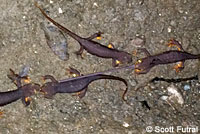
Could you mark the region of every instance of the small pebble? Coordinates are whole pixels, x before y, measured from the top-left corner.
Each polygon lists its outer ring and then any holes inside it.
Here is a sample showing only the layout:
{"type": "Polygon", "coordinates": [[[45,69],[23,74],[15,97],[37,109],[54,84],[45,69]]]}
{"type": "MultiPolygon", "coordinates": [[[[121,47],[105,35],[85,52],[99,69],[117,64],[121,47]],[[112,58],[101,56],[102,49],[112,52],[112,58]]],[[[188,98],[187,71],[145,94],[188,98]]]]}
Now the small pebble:
{"type": "Polygon", "coordinates": [[[95,6],[98,7],[98,4],[96,2],[92,4],[95,6]]]}
{"type": "Polygon", "coordinates": [[[167,101],[168,97],[169,96],[161,96],[161,98],[159,99],[166,101],[167,101]]]}
{"type": "Polygon", "coordinates": [[[124,121],[123,126],[127,128],[128,126],[129,128],[129,125],[126,121],[125,123],[124,121]]]}
{"type": "Polygon", "coordinates": [[[140,38],[135,38],[137,39],[133,39],[131,42],[131,44],[135,45],[137,47],[142,47],[143,46],[145,42],[144,39],[140,38]]]}
{"type": "Polygon", "coordinates": [[[171,100],[172,98],[176,98],[178,103],[182,105],[184,102],[184,100],[181,94],[178,90],[174,85],[170,85],[172,86],[167,87],[168,94],[170,95],[169,99],[171,100]]]}
{"type": "Polygon", "coordinates": [[[62,10],[59,6],[58,11],[60,14],[64,12],[62,10]]]}
{"type": "Polygon", "coordinates": [[[171,34],[172,29],[170,25],[167,30],[169,34],[170,32],[171,34]]]}
{"type": "Polygon", "coordinates": [[[190,85],[184,85],[184,90],[186,91],[190,90],[190,85]]]}

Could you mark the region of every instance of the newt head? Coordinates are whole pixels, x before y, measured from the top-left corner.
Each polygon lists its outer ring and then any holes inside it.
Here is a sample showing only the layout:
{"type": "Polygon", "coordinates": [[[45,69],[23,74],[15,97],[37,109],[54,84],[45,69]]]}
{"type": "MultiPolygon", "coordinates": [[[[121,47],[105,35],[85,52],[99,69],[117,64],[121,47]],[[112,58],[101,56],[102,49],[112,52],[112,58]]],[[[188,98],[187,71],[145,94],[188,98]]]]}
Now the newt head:
{"type": "Polygon", "coordinates": [[[35,83],[31,83],[27,84],[19,88],[19,90],[22,90],[24,98],[25,97],[29,97],[35,94],[36,94],[36,92],[40,91],[40,85],[35,83]]]}
{"type": "Polygon", "coordinates": [[[17,89],[22,91],[22,103],[26,106],[28,106],[30,104],[31,100],[30,96],[35,95],[33,94],[37,94],[35,93],[40,90],[40,85],[38,84],[32,83],[28,83],[30,84],[27,84],[19,88],[20,89],[17,89]]]}
{"type": "Polygon", "coordinates": [[[118,57],[115,63],[116,65],[123,64],[131,63],[132,61],[132,55],[126,52],[122,52],[124,51],[120,52],[120,56],[118,57]]]}
{"type": "Polygon", "coordinates": [[[45,98],[47,98],[51,99],[53,96],[54,95],[58,92],[56,92],[56,87],[55,83],[51,82],[47,82],[49,83],[45,83],[41,88],[40,92],[42,92],[43,93],[45,98]]]}
{"type": "Polygon", "coordinates": [[[137,60],[137,62],[135,64],[135,69],[134,70],[136,74],[144,74],[148,72],[149,72],[149,70],[155,65],[151,63],[153,62],[148,58],[144,58],[142,59],[137,60]]]}

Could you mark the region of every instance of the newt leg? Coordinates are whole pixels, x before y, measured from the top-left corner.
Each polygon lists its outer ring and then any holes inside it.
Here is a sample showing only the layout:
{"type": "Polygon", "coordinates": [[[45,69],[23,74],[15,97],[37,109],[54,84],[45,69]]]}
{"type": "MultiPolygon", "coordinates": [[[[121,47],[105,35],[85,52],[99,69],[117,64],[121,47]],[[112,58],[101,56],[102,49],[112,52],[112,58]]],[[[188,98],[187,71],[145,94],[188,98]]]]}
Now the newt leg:
{"type": "Polygon", "coordinates": [[[81,44],[80,47],[80,49],[78,51],[74,52],[77,56],[81,56],[82,59],[83,57],[82,56],[83,50],[84,52],[84,48],[81,44]]]}
{"type": "Polygon", "coordinates": [[[52,81],[53,83],[57,83],[58,82],[53,76],[49,75],[46,75],[41,78],[45,81],[48,79],[52,81]]]}
{"type": "Polygon", "coordinates": [[[180,52],[181,50],[184,51],[184,50],[181,44],[177,41],[173,39],[171,39],[167,45],[170,47],[174,46],[177,47],[177,48],[180,52]]]}
{"type": "Polygon", "coordinates": [[[68,67],[70,68],[66,70],[69,72],[70,76],[71,75],[74,77],[80,76],[81,75],[79,71],[71,67],[68,67]]]}
{"type": "Polygon", "coordinates": [[[87,87],[85,88],[79,92],[78,92],[74,95],[72,96],[78,96],[79,98],[83,98],[85,96],[87,89],[87,87]]]}
{"type": "Polygon", "coordinates": [[[184,69],[184,61],[182,61],[180,62],[174,66],[174,70],[175,69],[177,73],[184,69]]]}
{"type": "Polygon", "coordinates": [[[11,69],[9,70],[9,74],[7,74],[7,76],[10,80],[11,79],[12,82],[19,88],[21,85],[21,80],[19,75],[18,74],[14,74],[16,73],[11,69]]]}
{"type": "Polygon", "coordinates": [[[85,96],[87,89],[86,87],[85,89],[84,89],[81,91],[80,92],[78,96],[80,97],[78,98],[83,98],[85,96]]]}
{"type": "Polygon", "coordinates": [[[101,39],[101,34],[104,34],[102,32],[99,32],[95,33],[86,39],[91,40],[93,39],[96,38],[99,40],[101,39]]]}
{"type": "Polygon", "coordinates": [[[147,49],[145,48],[139,48],[138,50],[143,52],[143,54],[144,52],[147,57],[151,56],[151,55],[147,49]]]}
{"type": "Polygon", "coordinates": [[[119,60],[113,59],[112,60],[112,66],[115,67],[119,66],[119,65],[121,62],[119,60]]]}
{"type": "Polygon", "coordinates": [[[28,106],[30,104],[31,100],[31,98],[29,97],[22,97],[22,99],[21,99],[23,104],[26,106],[28,106]]]}
{"type": "Polygon", "coordinates": [[[9,79],[13,80],[12,81],[18,88],[22,86],[22,81],[26,83],[27,84],[28,82],[29,84],[31,80],[30,79],[28,76],[24,76],[22,77],[14,72],[11,68],[10,70],[10,73],[7,75],[9,79]]]}

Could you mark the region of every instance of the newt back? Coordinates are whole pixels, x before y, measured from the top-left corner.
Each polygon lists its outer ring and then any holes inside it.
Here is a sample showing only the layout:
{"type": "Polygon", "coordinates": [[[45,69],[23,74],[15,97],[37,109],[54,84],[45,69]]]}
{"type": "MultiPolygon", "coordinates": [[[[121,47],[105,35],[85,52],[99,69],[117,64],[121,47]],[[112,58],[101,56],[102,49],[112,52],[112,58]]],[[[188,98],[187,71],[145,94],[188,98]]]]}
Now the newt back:
{"type": "MultiPolygon", "coordinates": [[[[52,77],[54,76],[48,76],[50,79],[50,77],[53,78],[54,80],[50,82],[45,83],[42,87],[41,90],[41,92],[45,93],[45,97],[47,98],[51,98],[57,93],[73,93],[82,92],[80,91],[85,90],[90,83],[96,80],[103,79],[109,79],[122,81],[126,86],[126,90],[124,91],[123,98],[124,99],[125,94],[127,91],[127,87],[128,85],[126,81],[122,78],[116,76],[100,74],[96,74],[98,75],[95,75],[87,77],[75,77],[75,78],[60,82],[58,81],[53,81],[56,80],[52,77]]],[[[47,76],[43,76],[45,77],[47,78],[47,76]]]]}

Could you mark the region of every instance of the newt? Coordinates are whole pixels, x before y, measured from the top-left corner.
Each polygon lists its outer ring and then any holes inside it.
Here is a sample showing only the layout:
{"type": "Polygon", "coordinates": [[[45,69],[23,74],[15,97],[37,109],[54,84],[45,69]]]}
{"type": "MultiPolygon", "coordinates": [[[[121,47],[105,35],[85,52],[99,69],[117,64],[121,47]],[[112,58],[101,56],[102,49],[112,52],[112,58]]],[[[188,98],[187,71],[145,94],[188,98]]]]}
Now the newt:
{"type": "Polygon", "coordinates": [[[10,78],[14,81],[15,81],[16,86],[17,84],[17,89],[15,90],[8,91],[4,92],[0,92],[0,106],[3,106],[9,104],[18,100],[21,99],[23,104],[26,106],[28,106],[30,103],[30,99],[29,97],[35,94],[35,92],[40,90],[40,85],[35,83],[29,83],[22,86],[21,83],[21,81],[23,78],[16,74],[11,70],[10,70],[12,74],[8,77],[10,78]]]}
{"type": "Polygon", "coordinates": [[[185,60],[196,59],[200,59],[200,54],[197,54],[197,55],[186,52],[182,47],[182,45],[177,41],[173,39],[168,43],[168,46],[175,46],[179,49],[177,50],[172,50],[161,53],[160,54],[152,55],[144,48],[140,49],[147,55],[147,57],[137,60],[137,62],[135,64],[135,73],[138,74],[145,74],[149,72],[151,68],[152,68],[157,65],[168,64],[172,63],[181,62],[175,66],[176,71],[178,72],[184,68],[184,62],[185,60]]]}
{"type": "Polygon", "coordinates": [[[125,79],[115,76],[111,75],[107,75],[99,72],[86,75],[80,75],[80,73],[76,70],[72,68],[70,68],[69,71],[79,76],[63,80],[57,81],[53,76],[49,75],[47,75],[43,76],[44,81],[45,80],[49,79],[51,81],[46,83],[41,87],[41,92],[45,94],[43,95],[47,98],[52,98],[55,94],[60,93],[78,93],[78,96],[81,98],[85,96],[87,89],[88,85],[92,82],[97,80],[104,79],[118,80],[122,82],[126,85],[126,89],[123,94],[122,98],[125,100],[125,95],[128,89],[128,85],[125,79]]]}
{"type": "Polygon", "coordinates": [[[74,33],[57,22],[55,21],[47,15],[41,7],[35,2],[35,5],[47,19],[60,29],[65,33],[67,34],[77,41],[78,41],[80,45],[80,49],[76,52],[74,52],[78,55],[81,55],[85,49],[88,53],[89,53],[96,56],[103,58],[111,58],[112,60],[112,65],[115,67],[119,65],[119,64],[123,64],[132,62],[132,58],[131,54],[127,53],[127,52],[116,49],[110,44],[109,47],[107,47],[97,42],[92,40],[93,39],[97,37],[100,37],[102,33],[100,32],[94,34],[87,38],[80,37],[80,36],[74,33]]]}

